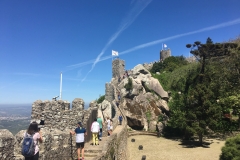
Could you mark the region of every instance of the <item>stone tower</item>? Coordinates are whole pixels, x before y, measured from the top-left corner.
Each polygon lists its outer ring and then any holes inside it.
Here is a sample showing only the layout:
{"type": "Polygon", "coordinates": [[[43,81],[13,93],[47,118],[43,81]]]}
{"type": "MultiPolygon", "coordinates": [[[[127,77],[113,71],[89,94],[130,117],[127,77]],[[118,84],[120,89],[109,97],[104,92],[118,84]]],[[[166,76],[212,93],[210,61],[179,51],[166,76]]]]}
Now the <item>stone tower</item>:
{"type": "Polygon", "coordinates": [[[106,83],[105,86],[105,100],[108,100],[106,101],[112,102],[114,99],[114,89],[111,83],[106,83]]]}
{"type": "Polygon", "coordinates": [[[118,58],[117,58],[113,60],[112,63],[112,78],[115,78],[122,77],[124,73],[125,69],[125,61],[118,58]]]}
{"type": "Polygon", "coordinates": [[[161,50],[160,53],[160,61],[162,61],[166,59],[166,58],[171,56],[171,50],[169,49],[165,50],[161,50]]]}

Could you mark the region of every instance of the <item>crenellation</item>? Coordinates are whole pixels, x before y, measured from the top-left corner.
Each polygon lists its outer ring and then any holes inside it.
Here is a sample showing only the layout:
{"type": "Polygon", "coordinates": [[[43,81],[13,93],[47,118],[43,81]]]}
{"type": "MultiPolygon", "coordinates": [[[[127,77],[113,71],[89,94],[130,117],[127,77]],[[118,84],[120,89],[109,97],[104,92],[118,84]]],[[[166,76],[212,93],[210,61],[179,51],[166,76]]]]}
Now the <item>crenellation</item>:
{"type": "Polygon", "coordinates": [[[14,146],[15,138],[11,132],[6,129],[2,129],[1,131],[0,129],[0,154],[1,152],[0,157],[0,159],[8,160],[12,160],[14,155],[13,154],[14,146]]]}
{"type": "MultiPolygon", "coordinates": [[[[43,143],[40,143],[40,155],[39,159],[55,159],[68,160],[70,156],[76,157],[72,150],[75,143],[75,136],[70,135],[69,131],[76,128],[76,123],[80,121],[82,122],[84,127],[91,125],[87,121],[92,122],[92,117],[97,115],[92,115],[93,110],[96,110],[95,105],[93,105],[86,110],[84,110],[84,101],[79,98],[73,100],[73,107],[74,108],[70,109],[70,103],[66,101],[44,101],[38,100],[33,103],[32,108],[32,121],[40,122],[40,120],[44,120],[44,125],[39,125],[43,136],[43,143]]],[[[19,132],[13,137],[12,133],[5,129],[6,130],[0,130],[0,159],[13,160],[22,160],[24,159],[21,153],[21,147],[24,134],[27,130],[23,130],[19,132]]],[[[89,141],[92,138],[88,138],[89,141]]]]}

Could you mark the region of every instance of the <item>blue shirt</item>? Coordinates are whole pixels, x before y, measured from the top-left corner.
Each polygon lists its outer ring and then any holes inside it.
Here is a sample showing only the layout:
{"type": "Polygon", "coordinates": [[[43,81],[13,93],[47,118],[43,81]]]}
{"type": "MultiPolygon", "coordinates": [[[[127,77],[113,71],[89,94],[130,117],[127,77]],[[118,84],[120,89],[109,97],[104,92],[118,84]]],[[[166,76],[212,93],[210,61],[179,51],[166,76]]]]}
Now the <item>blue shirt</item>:
{"type": "Polygon", "coordinates": [[[84,134],[86,133],[86,129],[81,127],[79,127],[75,129],[76,137],[76,143],[79,143],[84,142],[84,134]]]}

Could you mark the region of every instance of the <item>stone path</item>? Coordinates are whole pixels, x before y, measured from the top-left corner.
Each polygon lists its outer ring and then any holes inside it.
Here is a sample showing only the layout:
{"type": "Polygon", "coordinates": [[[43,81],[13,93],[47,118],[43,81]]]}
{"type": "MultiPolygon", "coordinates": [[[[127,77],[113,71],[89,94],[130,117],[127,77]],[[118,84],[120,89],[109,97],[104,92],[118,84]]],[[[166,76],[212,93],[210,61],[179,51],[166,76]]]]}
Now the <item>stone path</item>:
{"type": "MultiPolygon", "coordinates": [[[[99,141],[99,145],[95,146],[95,144],[93,147],[92,142],[92,141],[85,143],[85,147],[84,160],[92,160],[101,153],[103,149],[103,145],[108,141],[109,137],[102,137],[102,141],[99,141]]],[[[119,133],[122,129],[122,125],[119,125],[114,129],[113,134],[115,133],[119,133]]]]}

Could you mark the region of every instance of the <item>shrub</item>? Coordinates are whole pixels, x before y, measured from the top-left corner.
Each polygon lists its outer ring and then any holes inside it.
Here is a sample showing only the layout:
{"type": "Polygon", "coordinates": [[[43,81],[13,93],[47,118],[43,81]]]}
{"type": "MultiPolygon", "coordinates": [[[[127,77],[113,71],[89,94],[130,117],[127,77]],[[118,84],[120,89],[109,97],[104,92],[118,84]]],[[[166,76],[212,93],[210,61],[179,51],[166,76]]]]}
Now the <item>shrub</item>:
{"type": "Polygon", "coordinates": [[[105,98],[105,95],[103,95],[99,97],[97,101],[98,104],[103,102],[105,98]]]}
{"type": "Polygon", "coordinates": [[[128,91],[129,91],[133,89],[132,80],[131,78],[128,78],[128,83],[123,87],[128,91]]]}
{"type": "Polygon", "coordinates": [[[222,152],[220,156],[220,160],[238,160],[240,156],[240,135],[237,135],[237,136],[227,139],[225,145],[222,149],[222,152]]]}

